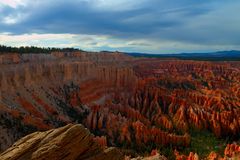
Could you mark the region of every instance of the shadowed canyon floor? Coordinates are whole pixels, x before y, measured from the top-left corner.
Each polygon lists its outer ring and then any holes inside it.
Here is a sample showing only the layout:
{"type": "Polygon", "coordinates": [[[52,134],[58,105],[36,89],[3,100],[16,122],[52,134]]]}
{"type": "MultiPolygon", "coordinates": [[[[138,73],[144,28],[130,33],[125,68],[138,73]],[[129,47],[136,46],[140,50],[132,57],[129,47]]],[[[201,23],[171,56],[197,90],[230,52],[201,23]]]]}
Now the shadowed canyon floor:
{"type": "Polygon", "coordinates": [[[113,150],[114,154],[119,153],[115,158],[123,159],[137,157],[161,154],[170,159],[218,159],[238,156],[240,152],[239,142],[240,132],[240,62],[209,62],[174,60],[165,60],[150,58],[134,58],[121,53],[97,53],[75,52],[67,53],[56,52],[49,54],[0,54],[0,146],[1,156],[5,159],[10,155],[19,156],[24,158],[41,159],[46,153],[61,159],[83,159],[87,159],[89,154],[95,157],[100,154],[106,156],[106,147],[118,147],[113,150]],[[76,146],[85,144],[80,137],[87,134],[83,137],[90,136],[89,130],[94,135],[86,147],[87,152],[78,151],[83,148],[76,146]],[[60,149],[54,147],[54,143],[69,144],[60,149]],[[7,150],[14,142],[27,134],[31,134],[20,140],[11,148],[7,150]],[[64,134],[60,130],[48,130],[63,126],[64,134]],[[70,123],[81,123],[84,127],[77,125],[66,125],[70,123]],[[79,128],[79,133],[70,133],[75,128],[79,128]],[[73,142],[63,138],[73,136],[73,142]],[[25,146],[24,150],[17,150],[19,145],[25,146]],[[66,155],[57,152],[62,150],[66,150],[66,155]],[[41,133],[36,131],[47,131],[41,133]],[[89,131],[85,131],[85,126],[89,131]],[[45,143],[46,139],[50,140],[45,143]]]}

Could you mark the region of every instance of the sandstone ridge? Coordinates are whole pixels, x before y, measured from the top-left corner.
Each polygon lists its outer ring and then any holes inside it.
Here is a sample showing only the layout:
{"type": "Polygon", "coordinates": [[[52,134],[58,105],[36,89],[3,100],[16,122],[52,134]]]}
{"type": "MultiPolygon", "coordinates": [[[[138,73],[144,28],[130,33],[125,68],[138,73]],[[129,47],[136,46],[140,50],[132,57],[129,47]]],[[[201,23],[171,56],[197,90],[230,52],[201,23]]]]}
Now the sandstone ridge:
{"type": "Polygon", "coordinates": [[[43,160],[47,158],[53,160],[80,160],[84,159],[93,160],[91,159],[98,160],[103,160],[107,159],[116,160],[123,159],[123,154],[115,148],[102,149],[98,143],[94,141],[93,136],[90,132],[81,125],[77,124],[76,125],[70,124],[63,127],[56,129],[49,130],[44,132],[36,132],[31,134],[24,137],[18,141],[11,147],[1,154],[0,155],[0,160],[43,160]]]}

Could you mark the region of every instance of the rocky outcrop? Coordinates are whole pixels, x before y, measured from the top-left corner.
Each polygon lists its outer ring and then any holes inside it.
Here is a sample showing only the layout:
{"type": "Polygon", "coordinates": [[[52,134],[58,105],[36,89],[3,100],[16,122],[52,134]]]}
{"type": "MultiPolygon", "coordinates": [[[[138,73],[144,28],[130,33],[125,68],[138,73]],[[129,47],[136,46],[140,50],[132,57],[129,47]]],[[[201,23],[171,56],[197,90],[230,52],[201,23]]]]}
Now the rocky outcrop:
{"type": "MultiPolygon", "coordinates": [[[[62,57],[55,54],[5,54],[1,55],[4,61],[1,65],[0,78],[0,105],[3,105],[8,109],[2,112],[12,116],[4,116],[3,121],[9,121],[13,124],[14,119],[18,119],[23,125],[27,125],[38,130],[44,130],[61,126],[67,123],[74,122],[81,122],[89,111],[83,104],[104,104],[106,100],[113,91],[131,90],[134,86],[136,79],[132,68],[123,64],[132,59],[120,53],[85,53],[77,52],[75,53],[62,53],[62,57]],[[6,56],[14,59],[14,57],[18,57],[21,61],[12,63],[5,63],[6,56]]],[[[8,145],[27,133],[24,134],[13,131],[9,138],[5,137],[0,140],[0,144],[7,144],[3,142],[7,139],[8,145]]],[[[6,123],[0,124],[0,125],[7,129],[11,128],[6,123]]],[[[6,149],[5,145],[0,145],[0,151],[6,149]]],[[[12,127],[17,128],[17,126],[13,126],[12,127]]]]}
{"type": "Polygon", "coordinates": [[[20,63],[21,62],[21,58],[19,54],[15,53],[2,53],[4,54],[0,54],[0,65],[3,64],[13,64],[20,63]]]}
{"type": "Polygon", "coordinates": [[[175,151],[174,150],[175,158],[177,160],[200,160],[198,154],[196,153],[190,152],[188,156],[179,154],[179,152],[175,151]]]}
{"type": "Polygon", "coordinates": [[[125,157],[125,159],[123,160],[167,160],[167,158],[163,156],[158,153],[157,154],[148,156],[149,157],[141,157],[133,158],[125,157]]]}
{"type": "Polygon", "coordinates": [[[70,124],[64,127],[43,132],[36,132],[29,135],[23,138],[18,141],[11,147],[4,152],[0,154],[0,160],[42,160],[46,159],[57,160],[61,159],[64,160],[81,160],[85,159],[100,160],[119,160],[124,158],[121,152],[114,148],[110,148],[103,150],[98,143],[94,141],[93,137],[90,132],[81,125],[74,125],[70,124]]]}
{"type": "Polygon", "coordinates": [[[171,130],[171,123],[180,131],[184,133],[188,131],[192,127],[199,130],[205,129],[209,129],[218,137],[225,137],[229,135],[233,137],[238,137],[238,133],[240,132],[239,117],[239,89],[235,89],[237,85],[239,88],[239,81],[235,77],[240,78],[240,69],[235,64],[230,62],[226,63],[201,62],[183,61],[161,61],[161,63],[157,60],[149,62],[140,61],[135,66],[135,70],[138,76],[145,77],[140,81],[138,92],[129,100],[131,103],[130,105],[134,107],[140,107],[141,113],[159,113],[154,115],[145,115],[148,117],[152,117],[157,116],[159,120],[155,121],[156,123],[161,120],[162,121],[161,115],[163,113],[169,116],[170,124],[165,117],[162,127],[168,130],[171,130]],[[156,99],[159,107],[153,107],[147,108],[152,104],[156,104],[156,99]],[[151,108],[160,108],[159,111],[155,111],[151,108]]]}
{"type": "Polygon", "coordinates": [[[229,158],[230,157],[231,158],[232,157],[236,157],[240,158],[240,145],[234,144],[228,144],[225,149],[224,154],[225,156],[229,158]]]}
{"type": "MultiPolygon", "coordinates": [[[[210,154],[203,159],[214,160],[224,160],[235,159],[239,159],[240,157],[240,146],[236,144],[227,144],[226,148],[225,148],[223,157],[219,154],[213,151],[209,153],[210,154]]],[[[179,152],[175,150],[174,152],[176,159],[177,160],[199,160],[199,157],[197,153],[190,152],[188,156],[180,154],[179,152]]]]}
{"type": "Polygon", "coordinates": [[[235,140],[239,139],[240,125],[240,89],[240,67],[239,62],[206,62],[133,58],[117,52],[109,53],[110,52],[90,53],[81,51],[79,52],[56,52],[49,54],[40,54],[16,55],[7,63],[6,58],[2,58],[0,74],[0,107],[4,106],[1,113],[0,128],[4,128],[4,136],[0,140],[0,144],[7,144],[0,146],[0,150],[4,150],[8,146],[21,137],[38,130],[42,131],[72,123],[81,123],[97,136],[95,140],[104,148],[108,145],[130,149],[137,151],[146,148],[153,149],[154,145],[161,146],[170,146],[174,148],[187,147],[191,142],[191,131],[208,130],[220,138],[229,138],[235,140]]]}

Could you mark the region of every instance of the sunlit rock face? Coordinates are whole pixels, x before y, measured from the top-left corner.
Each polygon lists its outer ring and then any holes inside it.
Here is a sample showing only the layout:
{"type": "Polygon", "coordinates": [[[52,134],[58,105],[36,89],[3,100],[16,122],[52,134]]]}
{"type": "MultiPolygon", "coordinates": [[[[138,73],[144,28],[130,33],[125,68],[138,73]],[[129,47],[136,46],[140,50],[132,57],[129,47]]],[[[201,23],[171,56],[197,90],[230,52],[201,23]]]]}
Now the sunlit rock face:
{"type": "Polygon", "coordinates": [[[103,146],[115,146],[125,148],[144,148],[154,143],[153,149],[158,146],[188,147],[191,143],[191,130],[208,130],[220,138],[230,137],[232,139],[238,139],[240,131],[240,66],[239,62],[205,62],[174,60],[168,60],[140,58],[133,58],[121,53],[98,53],[76,52],[67,53],[61,52],[55,52],[50,54],[10,54],[3,54],[0,58],[0,126],[1,130],[0,149],[4,150],[21,137],[38,130],[42,131],[62,126],[71,123],[81,123],[98,137],[94,138],[103,146]]]}
{"type": "Polygon", "coordinates": [[[61,128],[49,130],[44,132],[36,132],[26,136],[18,141],[11,147],[0,155],[0,160],[43,160],[47,158],[49,159],[56,160],[64,159],[69,160],[80,160],[84,159],[95,160],[103,160],[107,159],[118,160],[123,160],[123,154],[115,148],[102,149],[98,143],[94,141],[93,136],[88,130],[81,125],[74,125],[70,124],[61,128]]]}

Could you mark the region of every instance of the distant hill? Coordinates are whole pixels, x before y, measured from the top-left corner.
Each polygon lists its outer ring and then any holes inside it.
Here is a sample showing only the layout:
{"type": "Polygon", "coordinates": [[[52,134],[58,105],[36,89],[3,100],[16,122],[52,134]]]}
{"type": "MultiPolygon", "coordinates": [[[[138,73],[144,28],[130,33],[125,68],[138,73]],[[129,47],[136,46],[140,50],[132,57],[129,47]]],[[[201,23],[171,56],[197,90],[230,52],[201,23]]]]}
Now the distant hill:
{"type": "Polygon", "coordinates": [[[193,60],[216,61],[240,61],[240,51],[234,50],[230,50],[232,51],[220,51],[216,52],[198,53],[188,53],[170,54],[157,54],[139,53],[127,53],[128,55],[136,57],[144,57],[161,58],[173,58],[189,60],[193,60]]]}

